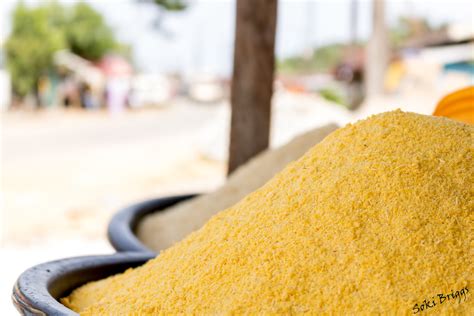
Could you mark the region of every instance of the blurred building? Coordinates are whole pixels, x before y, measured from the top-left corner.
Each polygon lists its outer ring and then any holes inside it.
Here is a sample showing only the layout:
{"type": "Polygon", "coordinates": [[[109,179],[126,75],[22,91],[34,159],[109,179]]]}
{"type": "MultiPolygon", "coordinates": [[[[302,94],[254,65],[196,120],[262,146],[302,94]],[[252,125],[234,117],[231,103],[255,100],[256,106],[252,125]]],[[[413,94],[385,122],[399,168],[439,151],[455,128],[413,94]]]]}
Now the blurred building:
{"type": "Polygon", "coordinates": [[[163,106],[169,104],[168,101],[175,97],[179,89],[179,80],[170,76],[155,74],[137,74],[133,76],[131,84],[130,105],[133,108],[138,108],[148,106],[163,106]]]}
{"type": "Polygon", "coordinates": [[[436,86],[443,86],[443,90],[447,91],[474,83],[474,31],[470,28],[465,28],[458,25],[449,25],[443,32],[439,32],[430,36],[420,37],[409,42],[400,51],[404,70],[403,77],[408,84],[414,88],[421,87],[429,89],[436,86]]]}
{"type": "Polygon", "coordinates": [[[219,102],[229,95],[228,94],[229,84],[225,79],[221,78],[217,75],[206,73],[196,73],[188,78],[186,84],[187,88],[187,94],[192,100],[203,103],[208,103],[219,102]]]}

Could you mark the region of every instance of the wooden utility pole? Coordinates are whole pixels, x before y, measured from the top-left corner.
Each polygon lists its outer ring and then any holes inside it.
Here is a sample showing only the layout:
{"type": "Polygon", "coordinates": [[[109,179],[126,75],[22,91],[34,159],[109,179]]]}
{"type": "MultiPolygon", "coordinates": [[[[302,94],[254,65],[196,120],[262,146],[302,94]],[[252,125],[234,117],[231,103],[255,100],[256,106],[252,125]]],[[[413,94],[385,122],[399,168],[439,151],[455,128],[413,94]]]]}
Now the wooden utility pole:
{"type": "Polygon", "coordinates": [[[383,93],[384,76],[388,60],[388,41],[385,20],[385,9],[384,0],[372,0],[373,10],[373,18],[372,35],[369,41],[365,58],[365,73],[366,95],[367,97],[378,95],[383,93]]]}
{"type": "Polygon", "coordinates": [[[274,52],[277,14],[277,0],[237,0],[233,75],[231,91],[231,103],[232,107],[228,170],[229,174],[252,157],[268,147],[269,143],[271,111],[271,101],[273,90],[275,56],[274,52]]]}

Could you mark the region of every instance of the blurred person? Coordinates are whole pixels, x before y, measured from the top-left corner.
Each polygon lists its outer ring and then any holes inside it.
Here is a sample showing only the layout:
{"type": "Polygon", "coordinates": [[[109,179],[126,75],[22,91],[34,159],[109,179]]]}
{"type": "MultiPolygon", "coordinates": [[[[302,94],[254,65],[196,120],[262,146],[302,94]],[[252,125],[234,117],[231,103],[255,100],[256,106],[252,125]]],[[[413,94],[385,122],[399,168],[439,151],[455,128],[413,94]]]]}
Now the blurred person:
{"type": "Polygon", "coordinates": [[[80,92],[81,104],[84,109],[89,110],[94,109],[98,107],[98,103],[95,97],[89,84],[85,83],[81,84],[80,92]]]}
{"type": "Polygon", "coordinates": [[[385,92],[392,94],[394,94],[398,92],[401,82],[406,72],[405,64],[402,59],[399,55],[395,55],[390,62],[384,78],[384,84],[385,92]]]}
{"type": "Polygon", "coordinates": [[[363,62],[357,61],[357,62],[346,60],[341,63],[337,65],[334,71],[334,76],[338,81],[342,81],[346,86],[348,94],[349,101],[349,105],[350,109],[356,109],[362,102],[364,98],[364,91],[363,87],[364,81],[364,66],[363,62]]]}
{"type": "Polygon", "coordinates": [[[74,106],[77,106],[80,102],[80,94],[78,86],[78,84],[75,79],[71,76],[66,76],[62,82],[61,87],[63,104],[66,108],[74,106]]]}
{"type": "Polygon", "coordinates": [[[38,79],[37,90],[37,94],[38,92],[37,98],[39,107],[43,107],[47,105],[48,105],[48,101],[49,97],[48,94],[50,87],[50,82],[47,76],[42,76],[38,79]]]}
{"type": "Polygon", "coordinates": [[[125,109],[128,99],[130,91],[130,86],[128,78],[119,77],[115,77],[107,79],[106,88],[106,102],[109,113],[113,115],[121,113],[125,109]]]}

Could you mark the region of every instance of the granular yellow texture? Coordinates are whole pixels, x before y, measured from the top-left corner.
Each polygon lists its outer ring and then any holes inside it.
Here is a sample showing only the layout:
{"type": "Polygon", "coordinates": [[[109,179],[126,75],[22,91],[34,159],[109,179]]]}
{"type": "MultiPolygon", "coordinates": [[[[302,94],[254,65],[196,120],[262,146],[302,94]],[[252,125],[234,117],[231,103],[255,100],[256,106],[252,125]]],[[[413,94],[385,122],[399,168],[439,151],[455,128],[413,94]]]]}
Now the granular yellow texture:
{"type": "Polygon", "coordinates": [[[167,248],[201,227],[215,214],[234,205],[247,195],[259,188],[279,172],[289,163],[299,158],[307,151],[330,133],[337,129],[335,123],[317,128],[296,137],[288,143],[278,148],[264,151],[240,167],[231,174],[224,185],[214,192],[202,195],[168,208],[164,211],[155,213],[145,217],[139,224],[136,233],[142,243],[157,252],[167,248]]]}
{"type": "Polygon", "coordinates": [[[295,162],[289,165],[262,187],[232,207],[216,215],[203,227],[141,267],[76,289],[63,303],[84,315],[213,314],[414,314],[474,314],[473,293],[473,256],[474,166],[473,161],[474,127],[447,119],[394,111],[377,115],[337,130],[295,162]]]}

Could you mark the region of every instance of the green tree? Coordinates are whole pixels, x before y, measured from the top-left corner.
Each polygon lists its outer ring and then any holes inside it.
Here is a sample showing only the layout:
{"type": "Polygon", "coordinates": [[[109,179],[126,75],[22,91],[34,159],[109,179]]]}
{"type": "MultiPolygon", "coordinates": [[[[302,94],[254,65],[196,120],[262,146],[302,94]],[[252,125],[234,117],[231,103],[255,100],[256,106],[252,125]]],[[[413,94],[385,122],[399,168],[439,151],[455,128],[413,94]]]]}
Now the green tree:
{"type": "Polygon", "coordinates": [[[157,14],[153,22],[153,27],[157,30],[163,35],[170,38],[173,34],[164,28],[163,23],[167,11],[174,12],[179,12],[184,10],[188,8],[188,0],[136,0],[140,3],[149,3],[154,4],[157,8],[157,14]]]}
{"type": "Polygon", "coordinates": [[[108,27],[100,14],[87,4],[80,2],[71,7],[62,5],[53,1],[34,7],[29,7],[20,2],[14,11],[12,31],[5,44],[8,69],[11,73],[14,92],[21,97],[35,91],[39,77],[51,71],[54,53],[61,49],[68,49],[84,58],[91,60],[97,60],[110,51],[119,50],[123,48],[114,38],[112,30],[108,27]]]}
{"type": "Polygon", "coordinates": [[[90,6],[88,4],[80,2],[73,7],[70,17],[68,19],[68,23],[65,29],[68,46],[72,52],[86,59],[95,61],[99,59],[107,53],[111,51],[120,48],[110,28],[104,21],[103,17],[90,6]]]}
{"type": "Polygon", "coordinates": [[[278,69],[280,73],[289,74],[311,73],[316,72],[330,72],[336,65],[342,61],[347,45],[335,43],[319,47],[315,50],[310,60],[306,60],[303,56],[297,56],[289,57],[278,62],[278,69]]]}
{"type": "Polygon", "coordinates": [[[35,89],[39,77],[50,69],[52,65],[52,58],[55,51],[66,47],[65,37],[58,24],[63,23],[61,9],[54,3],[40,7],[31,9],[20,3],[16,8],[13,15],[13,23],[12,32],[5,44],[8,68],[11,73],[14,92],[20,96],[24,96],[35,89]]]}
{"type": "Polygon", "coordinates": [[[166,10],[173,11],[180,11],[185,9],[188,5],[187,1],[183,0],[153,0],[154,3],[163,8],[166,10]]]}

